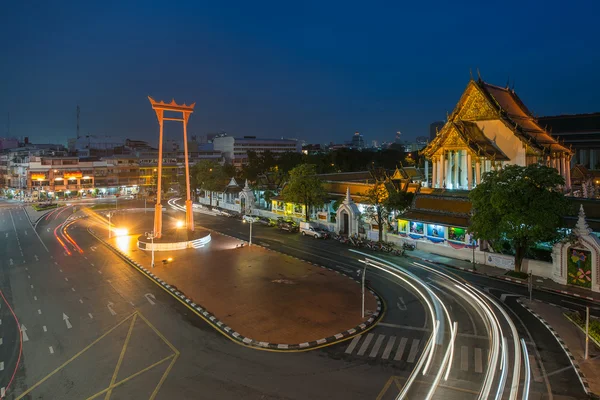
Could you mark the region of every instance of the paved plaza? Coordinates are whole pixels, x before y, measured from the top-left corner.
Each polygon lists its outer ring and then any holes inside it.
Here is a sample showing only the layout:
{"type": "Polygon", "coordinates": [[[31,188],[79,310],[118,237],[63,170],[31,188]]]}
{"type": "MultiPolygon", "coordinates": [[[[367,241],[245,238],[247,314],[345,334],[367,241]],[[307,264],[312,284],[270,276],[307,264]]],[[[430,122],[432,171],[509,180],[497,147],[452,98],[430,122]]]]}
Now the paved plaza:
{"type": "MultiPolygon", "coordinates": [[[[212,241],[204,248],[165,252],[156,252],[154,274],[183,292],[186,296],[207,309],[225,323],[245,336],[261,341],[273,343],[304,343],[324,338],[355,327],[367,320],[371,312],[361,319],[361,287],[356,281],[340,274],[261,247],[240,247],[240,240],[212,232],[212,241]]],[[[151,268],[151,253],[140,250],[136,247],[137,233],[110,239],[110,243],[147,268],[151,268]]],[[[149,214],[145,218],[143,212],[119,217],[118,222],[121,226],[134,227],[140,232],[145,220],[150,223],[149,214]]],[[[365,299],[366,311],[375,310],[377,306],[376,298],[367,290],[365,299]]],[[[165,218],[165,225],[174,223],[165,218]]]]}

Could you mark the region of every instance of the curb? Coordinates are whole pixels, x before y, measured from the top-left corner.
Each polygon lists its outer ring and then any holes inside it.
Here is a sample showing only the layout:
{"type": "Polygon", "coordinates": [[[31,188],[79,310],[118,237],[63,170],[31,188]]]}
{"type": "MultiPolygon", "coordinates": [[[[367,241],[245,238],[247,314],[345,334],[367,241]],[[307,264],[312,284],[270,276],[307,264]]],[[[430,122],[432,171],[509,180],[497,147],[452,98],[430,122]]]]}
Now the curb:
{"type": "MultiPolygon", "coordinates": [[[[600,399],[600,397],[592,392],[591,391],[588,382],[574,357],[564,342],[553,328],[538,314],[530,308],[519,298],[517,301],[520,305],[528,311],[542,323],[550,332],[555,338],[569,359],[587,395],[594,399],[600,399]]],[[[556,306],[557,308],[565,309],[564,307],[556,306]]]]}
{"type": "MultiPolygon", "coordinates": [[[[143,266],[120,251],[98,236],[92,229],[88,228],[89,233],[112,251],[148,277],[183,303],[192,309],[202,318],[212,326],[233,341],[239,344],[256,349],[285,352],[293,352],[310,350],[340,342],[358,334],[363,333],[373,328],[383,315],[383,309],[381,298],[372,289],[368,288],[369,292],[376,298],[377,304],[377,309],[367,321],[355,327],[328,337],[319,339],[314,341],[295,344],[283,344],[258,341],[244,336],[232,329],[207,310],[194,302],[174,286],[169,284],[161,279],[143,266]]],[[[324,268],[345,276],[360,284],[360,282],[352,277],[335,270],[309,262],[306,263],[324,268]]],[[[234,237],[228,235],[222,234],[224,236],[234,237]]]]}
{"type": "MultiPolygon", "coordinates": [[[[440,262],[417,256],[407,254],[407,257],[428,262],[434,264],[453,269],[457,269],[463,271],[497,280],[505,281],[524,286],[527,286],[527,282],[514,278],[510,278],[502,276],[491,275],[471,269],[440,262]]],[[[600,299],[562,290],[556,289],[541,285],[534,285],[534,288],[550,292],[557,293],[591,301],[600,304],[600,299]]]]}

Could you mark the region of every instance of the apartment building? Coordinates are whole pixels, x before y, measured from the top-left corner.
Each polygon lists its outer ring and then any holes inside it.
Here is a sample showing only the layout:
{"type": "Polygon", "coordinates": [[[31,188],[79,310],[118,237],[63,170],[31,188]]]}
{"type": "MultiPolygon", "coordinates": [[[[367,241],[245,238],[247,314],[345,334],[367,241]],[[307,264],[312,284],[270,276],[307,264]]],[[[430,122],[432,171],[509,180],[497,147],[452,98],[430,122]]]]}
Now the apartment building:
{"type": "Polygon", "coordinates": [[[214,150],[222,153],[224,158],[229,162],[238,167],[246,164],[248,159],[247,152],[252,151],[259,153],[269,150],[270,152],[278,154],[289,152],[295,152],[300,153],[302,149],[301,143],[294,139],[280,139],[258,138],[255,136],[245,136],[240,138],[224,135],[213,138],[214,150]]]}

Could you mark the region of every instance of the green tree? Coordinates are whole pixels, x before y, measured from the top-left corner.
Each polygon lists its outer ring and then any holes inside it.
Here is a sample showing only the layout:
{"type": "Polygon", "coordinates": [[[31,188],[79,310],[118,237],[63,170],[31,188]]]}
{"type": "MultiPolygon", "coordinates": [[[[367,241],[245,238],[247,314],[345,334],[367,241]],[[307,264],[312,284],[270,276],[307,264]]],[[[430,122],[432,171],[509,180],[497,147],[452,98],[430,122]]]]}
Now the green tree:
{"type": "Polygon", "coordinates": [[[365,199],[368,205],[365,211],[365,215],[368,219],[377,223],[378,227],[378,241],[381,242],[382,240],[383,227],[389,213],[388,208],[386,207],[389,197],[388,191],[384,183],[380,182],[377,182],[362,195],[365,199]]]}
{"type": "Polygon", "coordinates": [[[385,203],[385,206],[390,214],[393,213],[401,213],[411,205],[415,193],[411,193],[404,191],[396,189],[393,185],[387,183],[386,187],[388,191],[388,197],[385,203]]]}
{"type": "Polygon", "coordinates": [[[570,211],[570,203],[560,190],[565,181],[554,168],[534,164],[526,167],[511,165],[485,174],[482,183],[469,193],[474,212],[469,230],[475,238],[489,241],[492,243],[504,240],[510,242],[515,253],[515,271],[520,273],[522,261],[528,248],[539,242],[555,242],[562,238],[563,217],[570,211]]]}
{"type": "Polygon", "coordinates": [[[201,160],[193,166],[190,172],[190,180],[195,182],[196,188],[211,192],[210,193],[210,200],[212,205],[212,191],[222,191],[226,185],[231,176],[228,176],[226,169],[218,163],[210,160],[201,160]]]}
{"type": "Polygon", "coordinates": [[[325,200],[325,191],[321,181],[316,175],[316,167],[312,164],[301,164],[289,171],[289,179],[287,183],[283,188],[282,195],[285,201],[305,205],[305,221],[309,221],[311,206],[318,206],[324,204],[325,200]]]}

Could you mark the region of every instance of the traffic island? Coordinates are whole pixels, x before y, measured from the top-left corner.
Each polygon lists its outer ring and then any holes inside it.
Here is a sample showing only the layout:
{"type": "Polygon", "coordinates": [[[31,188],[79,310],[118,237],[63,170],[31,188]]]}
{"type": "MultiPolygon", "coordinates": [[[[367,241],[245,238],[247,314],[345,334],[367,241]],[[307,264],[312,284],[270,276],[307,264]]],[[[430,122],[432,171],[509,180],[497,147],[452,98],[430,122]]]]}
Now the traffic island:
{"type": "Polygon", "coordinates": [[[248,246],[246,242],[211,231],[212,241],[203,247],[170,252],[165,251],[155,252],[155,268],[151,267],[152,253],[137,248],[138,234],[108,239],[102,232],[92,232],[95,236],[109,246],[138,269],[165,288],[223,334],[239,343],[258,348],[285,351],[307,350],[340,341],[370,329],[382,315],[382,306],[379,298],[371,289],[365,290],[365,318],[361,317],[362,305],[361,284],[354,278],[327,268],[305,262],[299,259],[257,246],[248,246]]]}

